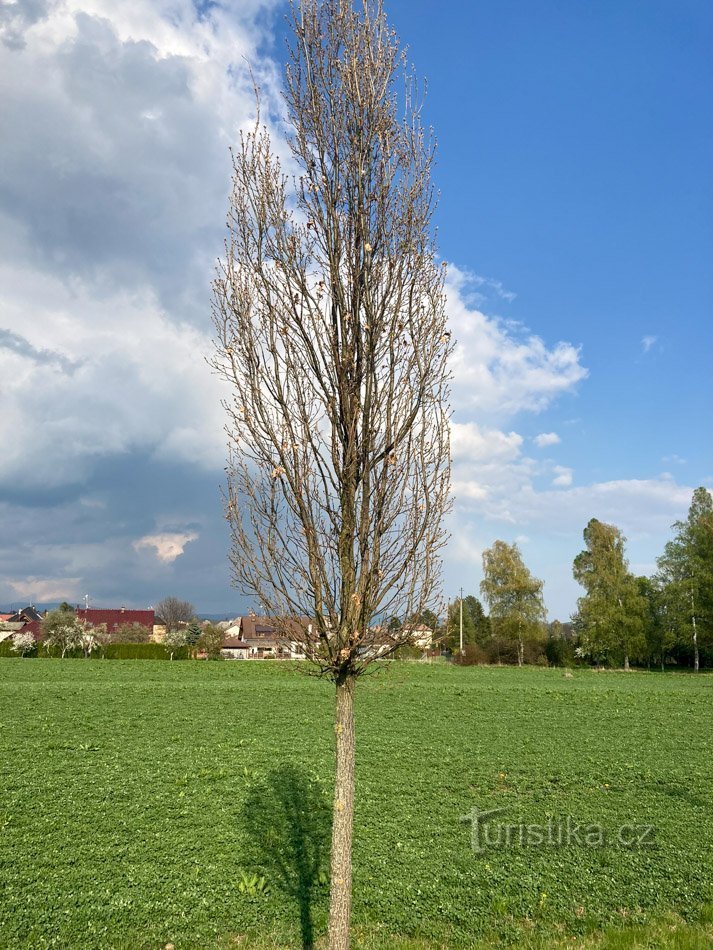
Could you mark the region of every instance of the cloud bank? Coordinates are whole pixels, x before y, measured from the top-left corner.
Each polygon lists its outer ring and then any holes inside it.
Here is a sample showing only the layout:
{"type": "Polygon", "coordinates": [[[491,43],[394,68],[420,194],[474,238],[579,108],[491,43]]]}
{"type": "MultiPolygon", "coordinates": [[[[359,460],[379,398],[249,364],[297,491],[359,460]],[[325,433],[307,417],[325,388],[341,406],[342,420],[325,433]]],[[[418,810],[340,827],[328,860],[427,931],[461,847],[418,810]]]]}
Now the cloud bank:
{"type": "MultiPolygon", "coordinates": [[[[173,592],[219,611],[238,600],[230,591],[226,555],[228,542],[219,493],[225,454],[221,387],[203,362],[210,349],[209,290],[214,260],[221,252],[230,176],[229,147],[254,115],[251,69],[262,88],[269,116],[279,114],[279,72],[269,54],[278,0],[246,0],[222,7],[179,0],[141,0],[117,5],[104,0],[34,0],[0,6],[0,55],[4,126],[3,161],[0,165],[0,523],[0,601],[74,599],[89,591],[95,603],[149,603],[173,592]]],[[[548,342],[517,323],[485,313],[488,298],[507,309],[516,296],[499,282],[451,265],[447,285],[449,319],[455,340],[453,446],[457,528],[449,554],[449,577],[469,585],[483,548],[502,533],[554,535],[569,531],[593,510],[635,532],[679,517],[690,491],[665,478],[577,485],[563,445],[557,461],[527,454],[530,439],[539,450],[561,444],[549,418],[538,422],[539,434],[523,435],[527,418],[546,416],[562,397],[576,393],[588,375],[576,342],[548,342]]]]}

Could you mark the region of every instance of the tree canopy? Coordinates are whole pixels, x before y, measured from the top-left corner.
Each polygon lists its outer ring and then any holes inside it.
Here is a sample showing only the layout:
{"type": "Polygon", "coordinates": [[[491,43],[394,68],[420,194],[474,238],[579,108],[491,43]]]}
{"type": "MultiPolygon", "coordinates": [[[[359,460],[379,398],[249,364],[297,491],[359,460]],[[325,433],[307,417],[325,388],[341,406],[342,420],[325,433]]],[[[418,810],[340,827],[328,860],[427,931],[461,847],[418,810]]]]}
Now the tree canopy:
{"type": "Polygon", "coordinates": [[[618,528],[592,518],[584,530],[585,549],[576,556],[573,566],[574,579],[587,591],[579,600],[574,621],[580,635],[582,651],[597,661],[606,661],[613,657],[622,659],[626,668],[631,658],[640,658],[645,652],[644,623],[647,607],[636,580],[629,570],[625,555],[625,539],[618,528]]]}
{"type": "Polygon", "coordinates": [[[667,543],[663,554],[658,561],[658,580],[668,624],[677,632],[679,637],[691,644],[694,658],[694,669],[699,670],[701,645],[709,646],[713,640],[713,499],[707,489],[700,487],[695,490],[686,520],[674,523],[675,537],[667,543]]]}
{"type": "Polygon", "coordinates": [[[488,605],[493,632],[517,642],[519,664],[523,665],[525,638],[541,633],[546,617],[543,598],[543,582],[532,575],[524,562],[518,545],[496,540],[491,548],[483,552],[483,566],[484,578],[479,587],[488,605]]]}

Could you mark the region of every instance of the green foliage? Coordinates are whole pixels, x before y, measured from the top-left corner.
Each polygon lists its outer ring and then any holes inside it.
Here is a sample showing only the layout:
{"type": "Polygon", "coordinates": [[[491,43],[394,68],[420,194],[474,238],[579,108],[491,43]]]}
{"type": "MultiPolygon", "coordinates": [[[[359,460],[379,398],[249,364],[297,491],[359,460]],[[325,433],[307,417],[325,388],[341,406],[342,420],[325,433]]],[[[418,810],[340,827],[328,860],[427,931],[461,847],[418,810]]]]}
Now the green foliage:
{"type": "MultiPolygon", "coordinates": [[[[91,654],[91,659],[128,660],[165,660],[169,658],[163,644],[152,643],[109,643],[91,654]]],[[[61,647],[40,643],[31,656],[40,659],[61,659],[61,647]]],[[[10,641],[0,641],[0,658],[17,656],[12,650],[10,641]]],[[[80,647],[65,651],[65,659],[78,659],[85,655],[80,647]]],[[[174,651],[174,660],[182,660],[190,658],[188,650],[185,646],[174,651]]]]}
{"type": "Polygon", "coordinates": [[[194,618],[188,625],[185,632],[186,642],[191,647],[195,646],[198,642],[201,636],[202,632],[201,626],[198,620],[194,618]]]}
{"type": "Polygon", "coordinates": [[[204,626],[200,638],[197,642],[199,649],[205,652],[207,659],[213,660],[217,660],[221,659],[221,652],[225,639],[225,633],[223,629],[215,624],[209,623],[204,626]]]}
{"type": "MultiPolygon", "coordinates": [[[[711,925],[697,922],[696,909],[709,899],[713,868],[713,738],[710,728],[711,676],[599,673],[584,669],[566,680],[560,670],[393,664],[388,674],[364,678],[359,693],[357,779],[360,795],[355,833],[354,946],[366,948],[581,947],[627,920],[665,941],[655,922],[677,912],[704,935],[711,925]],[[613,829],[633,821],[655,824],[655,844],[643,849],[565,847],[493,849],[479,856],[470,850],[470,829],[459,820],[473,808],[505,807],[504,820],[537,823],[566,814],[613,829]],[[697,740],[688,743],[674,722],[697,740]]],[[[2,836],[0,946],[20,950],[176,947],[195,950],[241,947],[301,947],[305,892],[316,940],[323,939],[327,907],[326,869],[333,769],[333,688],[289,663],[43,662],[13,659],[0,662],[0,827],[2,836]],[[269,897],[240,893],[241,870],[265,878],[269,897]]]]}
{"type": "Polygon", "coordinates": [[[478,645],[474,643],[469,643],[464,649],[462,655],[458,650],[454,655],[454,661],[457,665],[466,666],[483,665],[491,662],[491,657],[488,652],[478,645]]]}
{"type": "Polygon", "coordinates": [[[138,623],[124,623],[117,626],[111,633],[108,638],[110,643],[115,644],[135,644],[150,643],[154,631],[138,623]]]}
{"type": "Polygon", "coordinates": [[[675,537],[667,544],[658,564],[659,572],[657,577],[667,624],[676,635],[677,645],[684,647],[684,653],[705,653],[713,647],[713,499],[708,491],[702,487],[695,490],[686,521],[674,523],[675,537]]]}
{"type": "Polygon", "coordinates": [[[579,599],[577,613],[573,619],[580,636],[580,650],[599,663],[628,663],[630,659],[642,659],[646,653],[646,642],[644,634],[647,603],[634,576],[629,571],[624,550],[625,539],[618,528],[591,518],[584,532],[585,549],[576,556],[573,567],[574,578],[586,591],[585,596],[579,599]]]}
{"type": "Polygon", "coordinates": [[[258,897],[266,897],[270,890],[265,877],[254,874],[249,874],[242,871],[237,885],[238,891],[245,896],[253,898],[258,897]]]}
{"type": "MultiPolygon", "coordinates": [[[[163,644],[151,642],[152,643],[110,643],[104,648],[103,655],[106,659],[120,659],[124,660],[139,659],[163,660],[168,659],[167,653],[163,644]]],[[[189,659],[188,650],[185,646],[174,651],[174,659],[189,659]]]]}
{"type": "MultiPolygon", "coordinates": [[[[496,540],[491,548],[483,553],[483,566],[484,578],[480,585],[481,591],[489,607],[493,635],[517,643],[518,663],[525,663],[526,641],[531,644],[543,641],[546,615],[543,599],[543,582],[533,576],[525,565],[518,545],[496,540]]],[[[527,653],[541,652],[531,646],[527,653]]]]}
{"type": "MultiPolygon", "coordinates": [[[[463,599],[463,641],[464,647],[475,644],[482,646],[486,645],[490,639],[492,634],[491,625],[479,599],[472,595],[466,595],[463,599]]],[[[460,649],[460,599],[456,599],[449,607],[446,625],[445,646],[453,652],[460,649]]]]}
{"type": "Polygon", "coordinates": [[[424,656],[424,650],[410,644],[404,644],[397,649],[392,655],[392,658],[398,660],[417,660],[424,656]]]}

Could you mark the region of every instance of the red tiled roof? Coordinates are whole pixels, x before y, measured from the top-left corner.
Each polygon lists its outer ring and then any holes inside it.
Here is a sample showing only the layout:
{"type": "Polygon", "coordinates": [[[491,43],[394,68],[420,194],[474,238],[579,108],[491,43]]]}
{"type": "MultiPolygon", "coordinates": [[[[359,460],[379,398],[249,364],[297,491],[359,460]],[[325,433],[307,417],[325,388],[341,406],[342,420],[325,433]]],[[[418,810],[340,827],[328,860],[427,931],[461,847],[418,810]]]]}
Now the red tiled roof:
{"type": "Polygon", "coordinates": [[[250,645],[235,637],[230,637],[225,640],[223,644],[223,649],[249,649],[250,645]]]}
{"type": "Polygon", "coordinates": [[[106,624],[107,632],[110,633],[122,624],[138,624],[152,630],[154,623],[154,610],[133,610],[122,608],[118,609],[84,608],[77,608],[76,613],[79,620],[96,626],[106,624]]]}
{"type": "Polygon", "coordinates": [[[36,641],[40,641],[42,639],[41,630],[41,622],[37,621],[26,622],[17,632],[26,633],[31,633],[36,641]]]}

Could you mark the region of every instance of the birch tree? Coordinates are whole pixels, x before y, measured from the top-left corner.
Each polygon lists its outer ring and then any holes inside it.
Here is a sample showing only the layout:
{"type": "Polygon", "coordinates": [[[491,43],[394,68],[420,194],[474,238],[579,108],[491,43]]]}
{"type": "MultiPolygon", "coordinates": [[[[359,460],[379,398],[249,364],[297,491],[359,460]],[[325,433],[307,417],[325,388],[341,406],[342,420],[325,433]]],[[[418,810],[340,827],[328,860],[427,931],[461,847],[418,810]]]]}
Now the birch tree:
{"type": "Polygon", "coordinates": [[[481,592],[489,606],[491,623],[494,632],[516,640],[518,652],[518,665],[523,666],[525,638],[541,632],[546,619],[546,613],[543,600],[543,582],[533,576],[525,564],[517,543],[511,545],[497,539],[491,548],[483,552],[483,564],[484,578],[480,585],[481,592]]]}
{"type": "Polygon", "coordinates": [[[446,539],[441,518],[450,506],[448,364],[451,342],[445,318],[444,268],[436,259],[432,225],[435,197],[430,178],[436,144],[421,123],[422,96],[378,0],[366,0],[355,9],[349,0],[305,0],[291,8],[293,40],[285,78],[285,102],[290,152],[284,169],[261,118],[235,148],[226,248],[214,283],[215,369],[228,381],[233,395],[227,400],[229,451],[226,511],[232,534],[231,559],[236,586],[259,601],[287,642],[299,641],[307,658],[335,684],[335,779],[331,863],[329,947],[349,946],[355,780],[355,684],[370,664],[411,641],[410,626],[390,627],[374,618],[409,617],[440,606],[440,550],[446,539]]]}
{"type": "Polygon", "coordinates": [[[709,491],[703,487],[698,487],[694,492],[687,519],[674,523],[675,537],[667,543],[663,555],[658,561],[658,579],[662,588],[662,596],[668,619],[677,631],[680,638],[691,645],[693,653],[694,670],[699,671],[701,643],[708,644],[713,640],[713,499],[709,491]]]}
{"type": "Polygon", "coordinates": [[[578,600],[575,626],[579,630],[583,649],[596,660],[623,659],[624,668],[628,670],[631,658],[639,658],[645,651],[644,629],[647,606],[636,579],[629,569],[625,554],[625,538],[616,526],[604,523],[592,518],[583,532],[586,548],[576,556],[573,566],[574,579],[585,588],[585,596],[578,600]]]}

